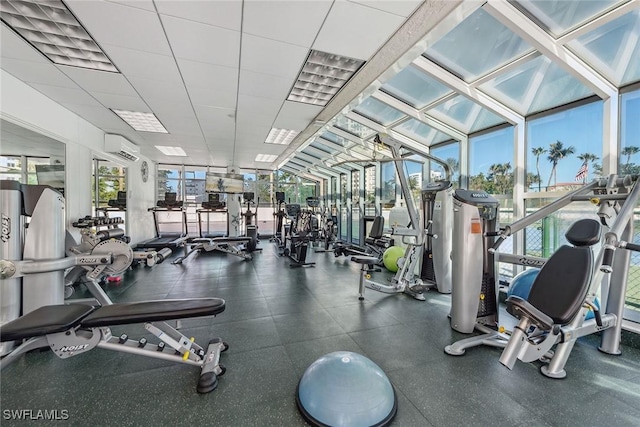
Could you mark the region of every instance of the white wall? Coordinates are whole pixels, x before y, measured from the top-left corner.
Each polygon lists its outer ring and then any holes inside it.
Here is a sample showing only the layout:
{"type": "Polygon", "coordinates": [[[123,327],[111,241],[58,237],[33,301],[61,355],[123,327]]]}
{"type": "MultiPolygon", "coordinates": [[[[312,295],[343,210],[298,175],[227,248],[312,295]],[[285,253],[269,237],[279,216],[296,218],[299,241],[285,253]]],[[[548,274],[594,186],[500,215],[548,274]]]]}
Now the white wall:
{"type": "MultiPolygon", "coordinates": [[[[91,213],[91,173],[93,153],[103,153],[104,143],[104,132],[6,72],[0,69],[0,116],[4,119],[57,140],[65,144],[65,167],[66,177],[65,188],[67,229],[72,230],[71,222],[91,213]]],[[[153,237],[154,229],[151,215],[146,210],[155,203],[154,184],[155,177],[150,176],[148,182],[143,184],[139,170],[141,161],[135,163],[122,160],[123,164],[128,167],[128,185],[131,192],[128,196],[128,216],[130,223],[126,225],[133,243],[153,237]]],[[[147,159],[143,159],[149,162],[150,170],[154,170],[153,164],[147,159]]]]}

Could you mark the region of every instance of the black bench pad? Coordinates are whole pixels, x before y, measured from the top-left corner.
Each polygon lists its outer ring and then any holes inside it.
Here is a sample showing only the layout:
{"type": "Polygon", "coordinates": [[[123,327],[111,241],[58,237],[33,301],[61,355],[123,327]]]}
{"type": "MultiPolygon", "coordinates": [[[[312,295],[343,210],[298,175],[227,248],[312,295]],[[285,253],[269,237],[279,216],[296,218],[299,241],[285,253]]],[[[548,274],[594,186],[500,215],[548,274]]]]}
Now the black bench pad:
{"type": "Polygon", "coordinates": [[[114,304],[101,307],[93,313],[83,319],[81,323],[81,327],[96,327],[170,320],[217,315],[225,310],[225,300],[218,298],[197,298],[189,299],[164,300],[114,304]]]}
{"type": "Polygon", "coordinates": [[[83,304],[71,304],[69,305],[54,305],[41,307],[27,314],[4,325],[0,329],[0,338],[2,342],[8,341],[12,341],[66,331],[75,325],[79,324],[80,320],[95,310],[95,307],[83,304]]]}
{"type": "Polygon", "coordinates": [[[376,257],[366,256],[351,256],[351,261],[361,264],[377,264],[378,260],[380,260],[376,257]]]}

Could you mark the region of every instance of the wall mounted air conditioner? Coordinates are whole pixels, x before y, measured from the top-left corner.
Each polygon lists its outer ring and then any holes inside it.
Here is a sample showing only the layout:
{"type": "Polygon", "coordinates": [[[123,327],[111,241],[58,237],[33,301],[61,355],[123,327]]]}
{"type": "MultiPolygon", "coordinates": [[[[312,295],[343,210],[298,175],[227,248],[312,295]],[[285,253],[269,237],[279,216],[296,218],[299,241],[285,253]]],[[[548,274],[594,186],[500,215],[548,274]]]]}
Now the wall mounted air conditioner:
{"type": "Polygon", "coordinates": [[[135,162],[139,160],[139,155],[140,151],[138,147],[122,136],[113,134],[105,134],[105,152],[114,154],[127,160],[135,162]]]}

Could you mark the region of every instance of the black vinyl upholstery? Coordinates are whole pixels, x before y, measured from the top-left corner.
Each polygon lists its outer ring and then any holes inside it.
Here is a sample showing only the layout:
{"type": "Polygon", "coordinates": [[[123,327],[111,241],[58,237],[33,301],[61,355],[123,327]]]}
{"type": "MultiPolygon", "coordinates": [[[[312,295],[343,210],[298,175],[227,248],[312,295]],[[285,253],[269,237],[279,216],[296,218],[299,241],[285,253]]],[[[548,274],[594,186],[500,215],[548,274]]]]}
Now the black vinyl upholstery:
{"type": "Polygon", "coordinates": [[[4,325],[0,329],[0,338],[1,342],[12,341],[66,331],[80,322],[80,320],[96,309],[93,306],[81,304],[72,304],[68,305],[61,305],[43,306],[23,316],[4,325]]]}
{"type": "Polygon", "coordinates": [[[384,217],[380,216],[376,216],[374,219],[369,235],[370,238],[375,239],[379,239],[383,237],[384,229],[384,217]]]}
{"type": "Polygon", "coordinates": [[[562,325],[569,323],[575,316],[584,302],[593,268],[593,255],[591,249],[587,247],[573,247],[565,245],[559,248],[549,259],[540,271],[533,284],[527,301],[537,309],[553,319],[554,323],[562,325]]]}
{"type": "Polygon", "coordinates": [[[196,298],[183,300],[164,300],[114,304],[101,307],[81,321],[81,326],[90,328],[96,327],[159,321],[217,315],[225,310],[225,300],[218,298],[196,298]]]}
{"type": "Polygon", "coordinates": [[[600,241],[601,235],[601,227],[599,222],[593,219],[583,219],[573,223],[565,234],[567,241],[574,245],[579,247],[592,246],[600,241]]]}

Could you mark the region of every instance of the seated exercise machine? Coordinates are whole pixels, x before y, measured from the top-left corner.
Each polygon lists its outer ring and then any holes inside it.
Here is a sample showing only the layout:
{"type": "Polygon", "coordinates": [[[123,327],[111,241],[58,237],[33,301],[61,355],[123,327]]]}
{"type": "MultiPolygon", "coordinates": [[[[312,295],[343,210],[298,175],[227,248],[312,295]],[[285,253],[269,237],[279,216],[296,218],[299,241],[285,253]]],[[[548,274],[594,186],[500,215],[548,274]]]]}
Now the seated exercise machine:
{"type": "Polygon", "coordinates": [[[166,192],[164,200],[157,201],[157,206],[148,209],[153,215],[156,237],[137,244],[135,248],[155,249],[169,248],[173,250],[185,246],[187,238],[187,217],[185,208],[183,206],[183,202],[177,200],[177,194],[172,192],[166,192]],[[168,218],[178,216],[180,221],[174,221],[170,224],[180,224],[180,230],[162,231],[161,227],[169,223],[168,218]]]}
{"type": "MultiPolygon", "coordinates": [[[[415,207],[405,171],[403,165],[404,161],[400,155],[401,144],[386,135],[377,135],[376,140],[386,145],[391,152],[405,203],[409,219],[409,227],[403,227],[393,224],[391,236],[400,236],[406,247],[404,256],[399,262],[399,269],[389,283],[383,283],[373,280],[370,275],[378,261],[377,257],[362,255],[351,256],[351,261],[361,264],[359,284],[359,300],[363,300],[365,287],[384,293],[405,293],[417,300],[424,301],[424,291],[436,286],[432,283],[426,283],[415,274],[420,270],[420,265],[423,261],[424,242],[426,238],[435,239],[439,236],[429,229],[433,222],[430,218],[427,227],[423,228],[420,223],[420,215],[415,207]]],[[[434,271],[441,271],[442,279],[448,274],[447,253],[432,254],[434,264],[443,263],[437,267],[433,266],[434,271]]],[[[439,164],[444,168],[448,179],[451,175],[450,168],[443,160],[425,153],[420,154],[439,164]]],[[[449,187],[443,184],[432,187],[437,192],[442,192],[449,187]]],[[[440,215],[446,215],[445,206],[441,203],[440,215]]],[[[441,290],[446,293],[446,285],[441,290]]],[[[443,221],[439,221],[439,225],[444,225],[443,221]]],[[[441,281],[443,285],[447,282],[441,281]]]]}
{"type": "Polygon", "coordinates": [[[225,309],[225,300],[214,298],[187,300],[170,300],[113,304],[95,280],[87,282],[95,285],[90,290],[94,298],[89,300],[68,300],[72,304],[64,305],[65,269],[78,267],[86,269],[88,278],[97,278],[111,269],[115,271],[128,268],[131,258],[131,248],[116,236],[122,236],[115,228],[87,233],[81,244],[72,247],[65,258],[65,240],[64,199],[60,193],[47,186],[33,185],[22,185],[15,181],[0,181],[2,229],[0,271],[0,299],[2,306],[0,313],[0,355],[4,356],[0,364],[0,370],[28,351],[49,346],[60,358],[71,357],[97,347],[194,365],[202,368],[198,392],[209,392],[217,386],[217,378],[226,371],[219,361],[220,353],[229,347],[219,338],[211,340],[206,350],[162,321],[216,315],[225,309]],[[129,340],[127,336],[113,337],[108,326],[144,322],[145,328],[162,341],[156,346],[143,339],[139,341],[129,340]]]}
{"type": "MultiPolygon", "coordinates": [[[[639,246],[627,243],[633,239],[634,221],[633,210],[640,197],[640,187],[635,177],[611,175],[607,178],[598,179],[563,196],[535,212],[497,231],[485,231],[486,249],[480,262],[485,264],[488,270],[481,270],[483,274],[495,274],[495,265],[499,262],[530,266],[543,267],[533,285],[527,300],[510,296],[506,311],[521,320],[511,333],[499,324],[496,316],[494,322],[473,321],[481,300],[489,299],[480,292],[456,288],[461,284],[454,278],[451,316],[452,326],[464,324],[469,327],[459,331],[468,333],[476,329],[485,334],[459,341],[445,348],[445,352],[454,355],[464,354],[467,348],[482,345],[504,348],[500,362],[511,369],[517,359],[528,362],[539,360],[545,363],[540,372],[549,378],[562,378],[566,377],[565,366],[577,339],[597,332],[601,334],[599,350],[607,354],[620,355],[621,329],[630,259],[629,250],[639,250],[639,246]],[[497,250],[505,239],[574,202],[588,202],[597,206],[597,221],[582,220],[575,223],[566,234],[567,241],[574,246],[563,246],[548,259],[525,255],[501,253],[497,250]],[[594,259],[591,247],[600,240],[600,227],[595,227],[598,221],[605,228],[604,243],[594,259]],[[594,301],[600,289],[603,309],[599,309],[594,301]],[[472,295],[457,299],[456,292],[472,295]],[[596,315],[591,319],[585,319],[591,310],[596,315]]],[[[466,240],[465,246],[471,247],[475,244],[466,240]]],[[[477,263],[466,260],[468,265],[477,263]]],[[[454,238],[454,255],[456,242],[454,238]]]]}
{"type": "Polygon", "coordinates": [[[373,220],[369,234],[365,239],[365,247],[341,242],[334,243],[334,254],[336,257],[343,256],[361,256],[377,258],[376,265],[382,265],[382,259],[384,251],[395,244],[394,238],[384,235],[384,217],[380,216],[375,216],[373,220]]]}

